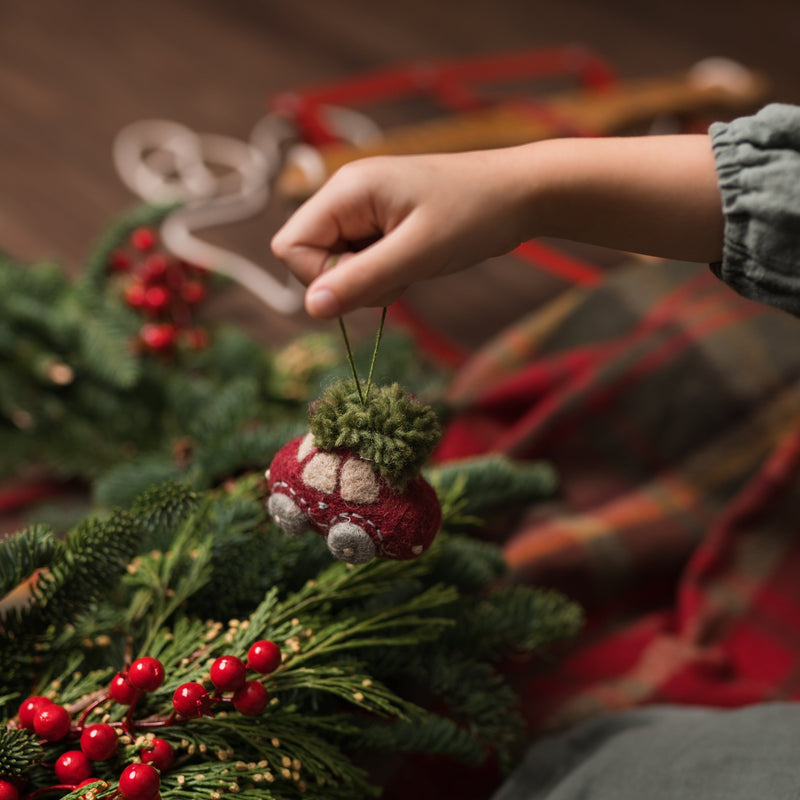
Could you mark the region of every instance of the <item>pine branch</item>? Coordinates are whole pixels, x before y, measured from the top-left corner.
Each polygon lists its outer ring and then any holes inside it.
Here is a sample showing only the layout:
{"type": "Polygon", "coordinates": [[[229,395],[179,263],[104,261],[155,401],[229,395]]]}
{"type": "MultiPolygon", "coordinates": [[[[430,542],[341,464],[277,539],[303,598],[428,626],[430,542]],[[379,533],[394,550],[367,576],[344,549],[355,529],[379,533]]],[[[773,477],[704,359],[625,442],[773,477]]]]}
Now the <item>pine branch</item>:
{"type": "Polygon", "coordinates": [[[119,506],[124,507],[129,506],[144,492],[152,486],[172,482],[180,482],[184,476],[170,453],[156,453],[148,452],[136,458],[120,462],[106,471],[93,482],[93,501],[101,507],[119,506]]]}
{"type": "Polygon", "coordinates": [[[115,511],[107,519],[91,518],[69,533],[63,548],[59,549],[48,570],[43,571],[33,593],[34,601],[32,611],[40,620],[62,622],[75,616],[107,593],[108,589],[124,572],[129,561],[137,550],[140,534],[137,522],[127,512],[115,511]]]}
{"type": "Polygon", "coordinates": [[[0,728],[0,776],[7,778],[20,778],[24,776],[32,763],[41,758],[42,754],[42,749],[33,733],[23,729],[6,729],[0,728]]]}
{"type": "Polygon", "coordinates": [[[584,621],[582,609],[559,592],[540,590],[534,592],[525,586],[509,586],[499,588],[475,606],[472,613],[465,613],[460,620],[458,636],[462,639],[471,638],[480,645],[480,655],[492,661],[499,662],[512,655],[539,651],[552,642],[574,636],[580,631],[584,621]]]}
{"type": "MultiPolygon", "coordinates": [[[[0,548],[0,597],[4,597],[25,580],[33,575],[36,570],[49,565],[59,547],[51,529],[42,525],[36,525],[4,539],[0,548]]],[[[0,604],[0,629],[2,629],[5,614],[0,604]]]]}
{"type": "Polygon", "coordinates": [[[529,504],[552,495],[557,485],[557,477],[552,467],[544,462],[515,462],[503,456],[493,455],[459,460],[436,466],[426,470],[426,475],[440,496],[447,496],[454,486],[458,489],[465,502],[458,508],[460,514],[468,517],[476,516],[484,519],[498,509],[529,504]]]}
{"type": "Polygon", "coordinates": [[[104,311],[104,307],[96,303],[94,307],[81,309],[83,322],[80,328],[80,345],[81,367],[96,377],[119,389],[131,389],[141,377],[142,367],[141,362],[135,355],[130,346],[131,335],[137,324],[135,320],[125,322],[119,313],[113,315],[104,311]]]}
{"type": "Polygon", "coordinates": [[[125,582],[131,591],[126,614],[126,627],[140,631],[139,651],[148,655],[154,639],[175,613],[208,579],[211,569],[212,542],[210,537],[197,537],[191,517],[181,527],[174,540],[172,548],[166,551],[157,550],[138,557],[133,561],[125,582]]]}
{"type": "Polygon", "coordinates": [[[487,748],[485,743],[476,739],[472,734],[452,719],[427,713],[412,721],[402,720],[366,724],[353,737],[353,746],[385,753],[416,753],[437,754],[450,757],[462,763],[476,765],[481,763],[486,759],[487,748]]]}
{"type": "Polygon", "coordinates": [[[218,439],[252,418],[252,411],[259,395],[258,381],[251,377],[239,377],[220,389],[213,398],[209,398],[207,405],[189,420],[187,430],[188,435],[201,441],[218,439]]]}
{"type": "Polygon", "coordinates": [[[210,488],[231,475],[235,475],[245,470],[259,470],[262,474],[276,452],[288,441],[306,431],[304,423],[298,422],[267,426],[263,424],[250,422],[222,433],[216,433],[214,438],[197,441],[194,448],[192,462],[187,472],[188,479],[195,488],[210,488]]]}
{"type": "Polygon", "coordinates": [[[138,496],[131,506],[130,513],[137,521],[142,531],[144,539],[141,545],[141,551],[148,551],[155,548],[168,549],[178,527],[199,507],[198,495],[187,486],[174,480],[169,480],[150,485],[138,496]]]}
{"type": "Polygon", "coordinates": [[[493,544],[461,535],[451,535],[441,532],[435,541],[430,568],[431,579],[457,586],[460,592],[471,596],[490,586],[507,573],[507,566],[500,548],[493,544]]]}

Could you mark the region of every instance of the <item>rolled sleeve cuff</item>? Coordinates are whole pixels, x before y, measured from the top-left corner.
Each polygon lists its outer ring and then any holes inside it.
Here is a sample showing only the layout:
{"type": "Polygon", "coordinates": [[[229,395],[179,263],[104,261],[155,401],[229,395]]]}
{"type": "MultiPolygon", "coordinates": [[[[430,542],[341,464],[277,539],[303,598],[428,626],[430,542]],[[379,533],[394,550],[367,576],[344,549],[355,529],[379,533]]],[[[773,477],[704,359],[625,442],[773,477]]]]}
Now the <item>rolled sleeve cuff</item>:
{"type": "Polygon", "coordinates": [[[716,161],[725,219],[723,261],[711,265],[712,272],[745,297],[781,308],[800,317],[800,108],[781,104],[771,104],[752,117],[741,118],[729,123],[714,123],[709,130],[716,161]]]}

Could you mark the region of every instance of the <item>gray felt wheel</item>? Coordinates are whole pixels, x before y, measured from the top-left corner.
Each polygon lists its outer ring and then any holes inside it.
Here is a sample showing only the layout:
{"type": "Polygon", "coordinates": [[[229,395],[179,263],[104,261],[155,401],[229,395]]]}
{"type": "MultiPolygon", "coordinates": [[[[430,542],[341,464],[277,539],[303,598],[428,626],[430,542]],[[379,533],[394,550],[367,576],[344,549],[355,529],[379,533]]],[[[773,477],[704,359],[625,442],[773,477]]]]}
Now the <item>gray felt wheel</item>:
{"type": "Polygon", "coordinates": [[[361,527],[351,522],[342,522],[334,525],[330,528],[327,538],[328,548],[336,558],[351,564],[365,564],[376,556],[376,549],[372,540],[361,527]]]}
{"type": "Polygon", "coordinates": [[[279,493],[274,493],[269,497],[267,508],[273,519],[287,534],[297,537],[309,529],[309,521],[298,505],[287,495],[279,493]]]}

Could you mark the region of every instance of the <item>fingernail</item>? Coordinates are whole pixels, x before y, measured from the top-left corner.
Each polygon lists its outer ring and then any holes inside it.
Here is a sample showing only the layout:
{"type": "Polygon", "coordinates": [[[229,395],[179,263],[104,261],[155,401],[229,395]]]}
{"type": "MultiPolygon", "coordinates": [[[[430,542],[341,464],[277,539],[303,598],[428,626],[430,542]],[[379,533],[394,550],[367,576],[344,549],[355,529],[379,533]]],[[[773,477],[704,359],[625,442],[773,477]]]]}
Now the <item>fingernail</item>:
{"type": "Polygon", "coordinates": [[[330,289],[321,288],[309,294],[306,305],[309,313],[313,316],[326,318],[338,315],[340,307],[337,298],[330,289]]]}

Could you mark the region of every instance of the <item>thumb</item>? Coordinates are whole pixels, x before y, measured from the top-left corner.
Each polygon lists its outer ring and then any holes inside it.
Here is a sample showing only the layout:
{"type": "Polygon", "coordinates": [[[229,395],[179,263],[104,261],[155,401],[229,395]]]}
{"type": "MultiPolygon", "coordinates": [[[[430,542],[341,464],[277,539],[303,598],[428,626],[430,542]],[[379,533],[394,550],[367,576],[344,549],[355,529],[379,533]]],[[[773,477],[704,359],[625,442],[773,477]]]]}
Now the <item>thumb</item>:
{"type": "Polygon", "coordinates": [[[333,268],[328,269],[310,284],[306,293],[306,309],[311,316],[322,319],[332,318],[364,306],[386,305],[398,298],[409,284],[428,272],[427,257],[416,255],[426,252],[414,231],[402,225],[396,229],[359,252],[342,254],[333,264],[333,268]]]}

